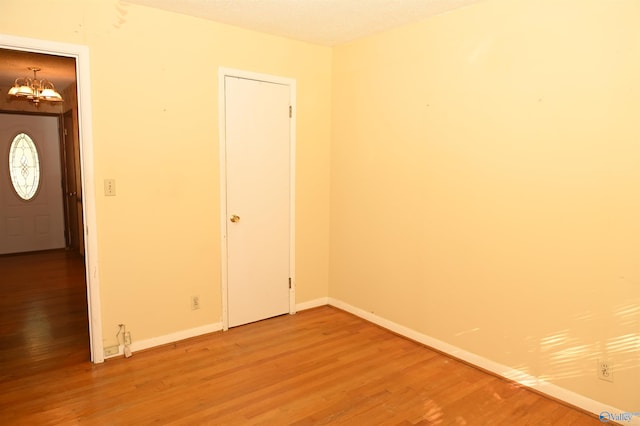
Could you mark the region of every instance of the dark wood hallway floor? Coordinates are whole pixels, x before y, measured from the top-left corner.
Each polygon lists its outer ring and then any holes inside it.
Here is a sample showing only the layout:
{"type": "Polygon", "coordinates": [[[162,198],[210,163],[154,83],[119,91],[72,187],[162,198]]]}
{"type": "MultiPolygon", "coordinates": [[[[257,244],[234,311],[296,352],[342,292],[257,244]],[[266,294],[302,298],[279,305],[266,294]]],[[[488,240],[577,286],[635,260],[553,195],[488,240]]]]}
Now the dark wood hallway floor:
{"type": "Polygon", "coordinates": [[[90,360],[86,290],[83,258],[74,253],[61,250],[35,253],[0,256],[0,386],[6,381],[72,365],[90,360]]]}

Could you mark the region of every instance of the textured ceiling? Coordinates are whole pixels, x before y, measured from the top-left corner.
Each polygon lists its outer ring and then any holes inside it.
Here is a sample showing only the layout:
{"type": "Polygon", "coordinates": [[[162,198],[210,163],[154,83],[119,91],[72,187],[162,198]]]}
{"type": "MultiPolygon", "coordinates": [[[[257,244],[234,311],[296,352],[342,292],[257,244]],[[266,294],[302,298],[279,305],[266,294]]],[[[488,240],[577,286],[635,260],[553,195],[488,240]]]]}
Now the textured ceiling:
{"type": "Polygon", "coordinates": [[[128,2],[198,17],[258,31],[323,45],[335,45],[406,24],[428,17],[466,6],[481,0],[179,0],[127,0],[128,2]]]}
{"type": "MultiPolygon", "coordinates": [[[[132,3],[157,8],[303,41],[330,46],[346,42],[469,5],[482,0],[123,0],[132,3]]],[[[27,67],[34,66],[42,68],[37,77],[51,80],[60,90],[75,80],[75,60],[69,58],[8,50],[0,48],[0,92],[4,95],[17,77],[33,76],[27,67]]]]}

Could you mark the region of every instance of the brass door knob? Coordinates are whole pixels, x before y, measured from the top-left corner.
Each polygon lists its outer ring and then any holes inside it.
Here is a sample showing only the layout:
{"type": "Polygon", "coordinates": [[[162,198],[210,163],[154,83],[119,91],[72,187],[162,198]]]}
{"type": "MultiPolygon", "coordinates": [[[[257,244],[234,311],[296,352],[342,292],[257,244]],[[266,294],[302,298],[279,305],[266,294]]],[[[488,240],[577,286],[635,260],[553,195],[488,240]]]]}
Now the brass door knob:
{"type": "Polygon", "coordinates": [[[240,217],[236,215],[232,215],[230,218],[230,221],[234,223],[236,223],[240,221],[240,217]]]}

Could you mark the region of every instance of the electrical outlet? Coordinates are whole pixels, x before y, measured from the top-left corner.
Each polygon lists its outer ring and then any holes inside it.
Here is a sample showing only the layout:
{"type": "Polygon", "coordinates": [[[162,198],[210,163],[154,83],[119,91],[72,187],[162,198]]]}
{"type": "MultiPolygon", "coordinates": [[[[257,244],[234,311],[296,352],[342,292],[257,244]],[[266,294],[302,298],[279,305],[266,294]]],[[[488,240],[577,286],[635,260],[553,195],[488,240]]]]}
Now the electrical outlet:
{"type": "Polygon", "coordinates": [[[119,351],[119,347],[118,345],[114,345],[114,346],[105,347],[104,350],[104,356],[107,357],[115,355],[118,355],[119,351]]]}
{"type": "Polygon", "coordinates": [[[608,360],[604,359],[600,359],[597,366],[598,370],[598,378],[606,381],[613,382],[613,368],[612,363],[608,360]]]}
{"type": "Polygon", "coordinates": [[[124,332],[124,345],[131,345],[132,341],[131,340],[131,336],[130,332],[126,332],[125,334],[124,332]]]}
{"type": "Polygon", "coordinates": [[[191,308],[192,310],[196,310],[200,309],[200,305],[199,296],[196,295],[191,297],[191,308]]]}

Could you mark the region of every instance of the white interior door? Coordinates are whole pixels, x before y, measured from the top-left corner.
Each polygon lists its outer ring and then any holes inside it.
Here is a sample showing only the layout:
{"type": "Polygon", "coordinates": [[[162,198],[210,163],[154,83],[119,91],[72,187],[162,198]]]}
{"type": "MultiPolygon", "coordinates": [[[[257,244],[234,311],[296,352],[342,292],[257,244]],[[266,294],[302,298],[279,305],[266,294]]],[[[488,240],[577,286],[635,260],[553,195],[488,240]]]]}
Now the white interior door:
{"type": "Polygon", "coordinates": [[[3,157],[0,162],[0,254],[45,250],[65,247],[63,206],[62,202],[61,169],[58,118],[51,116],[42,116],[11,114],[0,114],[0,153],[3,157]],[[31,138],[36,146],[40,167],[40,176],[39,187],[33,198],[27,201],[21,199],[13,188],[9,174],[9,150],[14,137],[20,133],[25,133],[31,138]]]}
{"type": "Polygon", "coordinates": [[[291,242],[291,121],[290,117],[291,89],[289,85],[252,79],[224,76],[225,133],[224,138],[226,161],[226,212],[227,302],[228,326],[233,327],[290,312],[291,242]]]}

